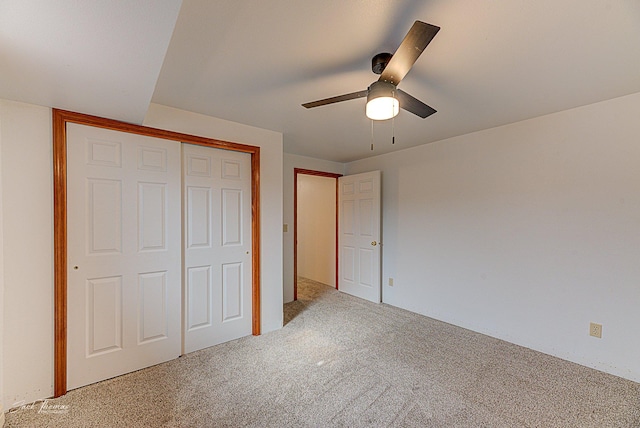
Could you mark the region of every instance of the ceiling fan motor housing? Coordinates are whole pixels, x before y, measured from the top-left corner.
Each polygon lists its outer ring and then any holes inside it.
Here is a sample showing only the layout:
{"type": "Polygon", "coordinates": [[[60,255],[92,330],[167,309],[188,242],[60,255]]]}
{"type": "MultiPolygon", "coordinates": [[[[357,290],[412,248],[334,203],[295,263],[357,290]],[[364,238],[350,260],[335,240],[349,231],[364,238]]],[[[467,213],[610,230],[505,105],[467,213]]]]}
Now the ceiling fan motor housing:
{"type": "Polygon", "coordinates": [[[372,58],[372,72],[379,75],[383,72],[390,60],[393,55],[390,53],[379,53],[372,58]]]}
{"type": "Polygon", "coordinates": [[[392,83],[380,81],[374,81],[368,88],[368,100],[369,100],[381,97],[388,97],[395,98],[396,86],[392,83]]]}

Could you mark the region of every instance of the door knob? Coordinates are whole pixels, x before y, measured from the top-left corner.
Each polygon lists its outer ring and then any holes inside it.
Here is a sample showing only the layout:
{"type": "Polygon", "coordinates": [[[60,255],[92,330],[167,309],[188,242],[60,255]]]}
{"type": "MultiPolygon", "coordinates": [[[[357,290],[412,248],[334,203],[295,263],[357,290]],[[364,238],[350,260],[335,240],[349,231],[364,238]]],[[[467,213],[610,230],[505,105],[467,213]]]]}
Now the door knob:
{"type": "Polygon", "coordinates": [[[376,246],[377,244],[377,242],[376,241],[372,241],[371,244],[372,246],[376,246]]]}

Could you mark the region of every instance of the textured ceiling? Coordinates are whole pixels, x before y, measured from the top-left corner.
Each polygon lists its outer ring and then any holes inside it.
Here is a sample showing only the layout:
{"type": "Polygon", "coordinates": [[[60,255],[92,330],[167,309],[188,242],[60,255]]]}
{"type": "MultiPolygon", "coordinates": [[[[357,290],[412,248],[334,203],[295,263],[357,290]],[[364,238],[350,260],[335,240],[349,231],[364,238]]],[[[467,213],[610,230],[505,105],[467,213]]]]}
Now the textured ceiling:
{"type": "Polygon", "coordinates": [[[406,148],[624,95],[640,92],[640,3],[636,0],[439,0],[435,1],[389,0],[192,0],[178,1],[74,1],[0,0],[0,97],[73,110],[141,123],[150,101],[284,133],[286,151],[341,162],[406,148]],[[442,27],[399,87],[439,111],[425,120],[404,111],[394,121],[396,144],[391,146],[392,121],[376,122],[373,127],[374,151],[370,151],[371,123],[364,115],[364,98],[307,110],[300,103],[361,90],[378,78],[370,70],[370,57],[382,51],[394,52],[415,19],[442,27]]]}

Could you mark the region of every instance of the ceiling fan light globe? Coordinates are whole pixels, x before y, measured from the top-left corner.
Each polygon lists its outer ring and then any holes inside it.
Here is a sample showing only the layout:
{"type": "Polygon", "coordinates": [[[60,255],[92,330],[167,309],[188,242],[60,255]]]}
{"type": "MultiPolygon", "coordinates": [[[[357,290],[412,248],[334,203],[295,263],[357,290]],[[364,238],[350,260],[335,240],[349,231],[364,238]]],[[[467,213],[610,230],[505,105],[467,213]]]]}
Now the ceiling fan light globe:
{"type": "Polygon", "coordinates": [[[396,87],[391,83],[382,81],[378,81],[371,84],[368,90],[366,109],[366,116],[373,120],[386,120],[395,117],[399,111],[399,101],[395,98],[396,87]]]}
{"type": "Polygon", "coordinates": [[[378,97],[367,101],[366,108],[366,116],[373,120],[386,120],[395,117],[399,112],[399,103],[397,99],[388,96],[386,97],[378,97]]]}

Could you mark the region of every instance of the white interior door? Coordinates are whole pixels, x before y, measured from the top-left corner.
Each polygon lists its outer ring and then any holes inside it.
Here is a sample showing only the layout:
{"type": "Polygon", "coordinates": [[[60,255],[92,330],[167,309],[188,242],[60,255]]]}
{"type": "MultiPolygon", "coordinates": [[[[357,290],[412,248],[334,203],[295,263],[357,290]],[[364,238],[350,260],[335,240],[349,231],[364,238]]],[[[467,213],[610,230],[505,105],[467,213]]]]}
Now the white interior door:
{"type": "Polygon", "coordinates": [[[251,158],[249,154],[187,144],[183,144],[184,251],[185,263],[184,276],[184,353],[190,352],[251,334],[252,314],[251,197],[251,158]]]}
{"type": "Polygon", "coordinates": [[[381,302],[380,260],[380,170],[366,173],[340,177],[339,182],[339,283],[338,290],[377,303],[381,302]]]}
{"type": "Polygon", "coordinates": [[[67,124],[67,134],[68,292],[68,355],[67,364],[68,388],[72,389],[172,359],[180,356],[181,334],[180,310],[181,276],[180,143],[81,125],[67,124]]]}

